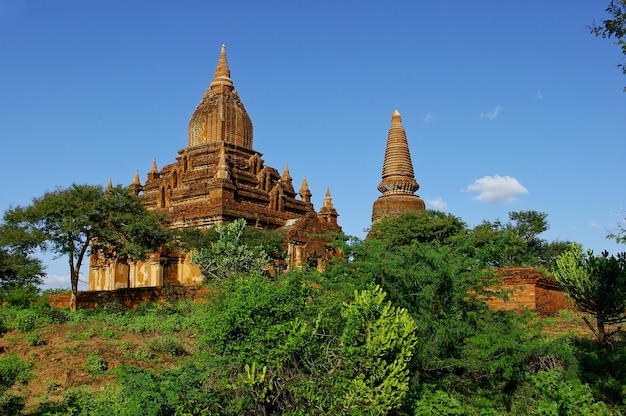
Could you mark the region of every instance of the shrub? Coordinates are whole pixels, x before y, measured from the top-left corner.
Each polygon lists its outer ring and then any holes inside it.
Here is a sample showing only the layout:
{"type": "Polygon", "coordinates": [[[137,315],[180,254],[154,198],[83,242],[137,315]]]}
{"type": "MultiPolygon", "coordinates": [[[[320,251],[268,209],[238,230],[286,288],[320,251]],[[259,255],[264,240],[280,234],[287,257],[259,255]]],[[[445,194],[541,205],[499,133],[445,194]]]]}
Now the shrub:
{"type": "Polygon", "coordinates": [[[147,344],[150,349],[156,352],[163,353],[172,356],[181,356],[187,354],[187,350],[185,346],[181,340],[175,336],[167,335],[160,337],[151,339],[147,344]]]}
{"type": "Polygon", "coordinates": [[[87,371],[91,374],[101,374],[107,370],[108,364],[105,358],[101,356],[97,353],[92,353],[87,356],[86,361],[86,367],[87,371]]]}
{"type": "Polygon", "coordinates": [[[26,341],[29,346],[40,346],[45,344],[45,342],[41,336],[38,332],[29,332],[26,337],[26,341]]]}
{"type": "Polygon", "coordinates": [[[27,309],[19,311],[16,317],[15,322],[15,326],[17,330],[24,333],[29,332],[34,330],[36,326],[36,314],[32,310],[27,309]]]}

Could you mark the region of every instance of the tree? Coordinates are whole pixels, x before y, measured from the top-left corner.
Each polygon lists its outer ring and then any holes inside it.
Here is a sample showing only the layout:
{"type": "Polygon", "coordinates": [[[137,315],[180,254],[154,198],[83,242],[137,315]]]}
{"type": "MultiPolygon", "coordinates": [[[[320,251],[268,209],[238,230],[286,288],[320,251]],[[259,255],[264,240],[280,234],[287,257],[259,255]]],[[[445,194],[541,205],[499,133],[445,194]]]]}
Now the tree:
{"type": "Polygon", "coordinates": [[[484,221],[469,232],[468,250],[473,251],[472,256],[487,265],[496,267],[519,266],[528,266],[552,268],[557,257],[568,247],[570,243],[557,241],[549,242],[538,236],[549,229],[546,213],[530,210],[509,212],[509,222],[502,224],[498,219],[494,222],[484,221]]]}
{"type": "Polygon", "coordinates": [[[92,249],[117,259],[129,259],[140,260],[169,240],[169,234],[163,225],[165,218],[162,214],[150,211],[141,205],[140,198],[131,194],[129,190],[120,186],[104,190],[98,186],[72,184],[70,188],[48,192],[41,197],[35,198],[30,206],[12,208],[5,212],[3,228],[11,238],[12,245],[28,252],[38,249],[52,252],[60,256],[67,256],[70,271],[71,289],[70,311],[75,311],[80,269],[85,258],[92,249]]]}
{"type": "Polygon", "coordinates": [[[616,241],[618,243],[622,243],[622,244],[626,243],[626,221],[624,220],[623,220],[617,224],[615,229],[611,231],[609,231],[606,237],[608,239],[612,239],[616,241]]]}
{"type": "Polygon", "coordinates": [[[581,244],[572,244],[569,250],[559,256],[554,274],[557,280],[577,309],[595,317],[596,323],[595,328],[586,317],[584,319],[587,325],[595,335],[599,344],[606,345],[612,332],[607,332],[607,325],[626,322],[626,253],[620,253],[616,256],[611,256],[605,251],[599,256],[594,256],[592,251],[583,252],[581,244]]]}
{"type": "Polygon", "coordinates": [[[199,266],[202,272],[206,278],[216,278],[221,279],[234,277],[238,275],[261,270],[269,264],[269,258],[263,249],[257,246],[252,247],[242,242],[242,237],[246,224],[245,220],[241,218],[225,225],[217,225],[215,229],[219,237],[209,248],[201,248],[200,250],[192,252],[191,257],[192,263],[199,266]]]}
{"type": "Polygon", "coordinates": [[[416,213],[406,213],[396,217],[385,218],[373,224],[368,235],[377,239],[391,245],[410,245],[413,241],[417,241],[421,243],[433,241],[437,241],[441,244],[447,243],[451,237],[457,235],[465,229],[466,225],[460,218],[435,210],[425,210],[427,211],[416,213]]]}
{"type": "MultiPolygon", "coordinates": [[[[623,55],[626,55],[626,0],[612,0],[606,10],[610,14],[610,18],[603,21],[601,25],[594,24],[590,27],[591,33],[592,33],[603,38],[616,38],[616,44],[621,47],[623,55]]],[[[626,74],[626,63],[620,64],[617,67],[621,67],[624,74],[626,74]]]]}
{"type": "MultiPolygon", "coordinates": [[[[273,259],[280,259],[284,258],[285,233],[281,230],[260,229],[255,227],[245,226],[241,236],[241,242],[250,247],[260,247],[273,259]]],[[[217,232],[217,227],[204,228],[194,227],[187,227],[174,230],[175,239],[183,250],[188,251],[200,250],[201,248],[210,249],[212,245],[219,240],[220,236],[217,232]]]]}
{"type": "Polygon", "coordinates": [[[4,295],[8,292],[14,289],[22,288],[30,290],[41,284],[44,273],[43,265],[39,259],[32,258],[24,253],[12,251],[8,248],[3,248],[0,248],[0,294],[4,295]]]}

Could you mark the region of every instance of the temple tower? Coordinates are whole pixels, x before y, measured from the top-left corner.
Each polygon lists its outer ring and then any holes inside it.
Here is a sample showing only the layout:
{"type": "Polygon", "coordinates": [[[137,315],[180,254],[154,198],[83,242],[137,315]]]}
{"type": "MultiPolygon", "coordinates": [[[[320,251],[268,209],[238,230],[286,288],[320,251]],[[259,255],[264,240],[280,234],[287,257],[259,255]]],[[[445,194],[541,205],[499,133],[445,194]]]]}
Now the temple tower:
{"type": "Polygon", "coordinates": [[[242,103],[231,79],[226,54],[225,45],[222,45],[220,54],[213,80],[206,90],[202,99],[195,110],[190,120],[188,130],[188,148],[205,143],[217,143],[224,142],[248,149],[252,149],[253,143],[253,130],[252,123],[242,103]]]}
{"type": "MultiPolygon", "coordinates": [[[[231,80],[225,46],[222,45],[214,77],[189,120],[187,146],[179,150],[174,163],[165,164],[160,170],[154,159],[145,183],[141,183],[139,173],[135,173],[130,189],[141,197],[143,205],[148,209],[165,213],[168,218],[168,227],[172,229],[194,227],[205,228],[243,218],[249,225],[267,229],[283,228],[299,259],[289,264],[297,266],[311,256],[321,259],[327,259],[325,241],[308,236],[342,231],[336,220],[337,213],[328,194],[318,217],[311,200],[312,195],[305,178],[299,192],[295,191],[287,163],[281,175],[277,169],[265,164],[261,153],[253,149],[253,130],[252,123],[231,80]]],[[[93,253],[90,259],[89,290],[108,290],[126,287],[160,286],[171,284],[191,285],[202,281],[201,271],[190,263],[189,254],[182,247],[166,246],[151,254],[150,260],[122,264],[93,253]]]]}
{"type": "Polygon", "coordinates": [[[420,188],[415,178],[405,130],[403,126],[400,113],[396,109],[392,116],[391,126],[389,130],[382,171],[382,180],[378,186],[378,190],[383,194],[373,203],[372,218],[373,223],[383,218],[397,216],[407,212],[420,212],[425,210],[425,202],[414,193],[420,188]]]}

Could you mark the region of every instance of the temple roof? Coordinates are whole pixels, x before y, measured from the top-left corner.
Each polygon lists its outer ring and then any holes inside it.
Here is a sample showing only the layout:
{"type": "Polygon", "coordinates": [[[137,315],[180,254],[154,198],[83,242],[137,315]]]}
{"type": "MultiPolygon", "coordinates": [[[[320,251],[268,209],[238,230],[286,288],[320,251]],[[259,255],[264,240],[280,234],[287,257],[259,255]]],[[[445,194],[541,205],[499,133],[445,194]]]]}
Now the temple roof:
{"type": "Polygon", "coordinates": [[[253,128],[252,123],[242,103],[231,79],[226,54],[226,47],[222,45],[214,77],[190,119],[188,131],[188,148],[204,144],[211,144],[228,143],[251,150],[253,143],[253,128]]]}
{"type": "Polygon", "coordinates": [[[382,172],[382,180],[377,189],[384,194],[412,194],[419,189],[419,184],[415,181],[414,172],[407,140],[400,113],[396,109],[392,116],[391,126],[389,130],[382,172]]]}

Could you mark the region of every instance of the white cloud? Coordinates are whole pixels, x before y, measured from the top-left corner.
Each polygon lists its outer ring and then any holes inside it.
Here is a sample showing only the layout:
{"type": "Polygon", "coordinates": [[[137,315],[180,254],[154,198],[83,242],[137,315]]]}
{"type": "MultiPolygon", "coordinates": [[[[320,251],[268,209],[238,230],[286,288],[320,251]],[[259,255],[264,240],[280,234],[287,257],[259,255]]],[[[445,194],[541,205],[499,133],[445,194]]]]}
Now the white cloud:
{"type": "Polygon", "coordinates": [[[497,105],[493,111],[488,112],[484,112],[480,114],[480,118],[483,119],[492,120],[496,118],[504,108],[498,105],[497,105]]]}
{"type": "Polygon", "coordinates": [[[447,207],[447,203],[440,197],[437,198],[432,200],[426,200],[427,204],[427,206],[434,209],[441,210],[445,209],[447,207]]]}
{"type": "MultiPolygon", "coordinates": [[[[44,281],[41,287],[43,289],[70,289],[71,287],[70,275],[51,275],[49,274],[44,277],[44,281]]],[[[87,284],[85,276],[81,273],[79,281],[78,290],[87,290],[87,284]]]]}
{"type": "Polygon", "coordinates": [[[496,175],[492,176],[486,176],[477,180],[466,188],[467,191],[480,193],[474,199],[485,202],[492,203],[509,203],[515,201],[515,195],[528,193],[527,189],[519,183],[517,179],[509,176],[503,176],[496,175]]]}
{"type": "Polygon", "coordinates": [[[542,100],[543,98],[543,93],[541,91],[537,91],[536,96],[536,97],[538,100],[542,100]]]}
{"type": "Polygon", "coordinates": [[[423,122],[426,123],[430,123],[436,121],[436,113],[434,112],[430,112],[424,117],[423,122]]]}

